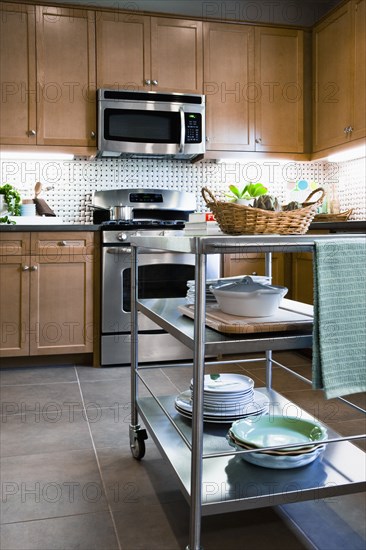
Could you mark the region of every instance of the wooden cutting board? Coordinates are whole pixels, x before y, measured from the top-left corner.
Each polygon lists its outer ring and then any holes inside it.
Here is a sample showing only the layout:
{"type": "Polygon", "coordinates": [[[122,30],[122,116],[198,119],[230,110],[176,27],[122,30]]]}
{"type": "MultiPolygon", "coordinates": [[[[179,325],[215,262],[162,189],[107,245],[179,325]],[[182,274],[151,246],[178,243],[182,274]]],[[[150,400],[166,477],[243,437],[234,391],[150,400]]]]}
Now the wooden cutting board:
{"type": "MultiPolygon", "coordinates": [[[[288,331],[311,328],[313,320],[313,306],[290,300],[284,299],[277,313],[271,317],[259,318],[242,317],[226,314],[219,309],[218,304],[206,305],[206,325],[221,333],[238,334],[264,332],[288,331]]],[[[177,308],[185,315],[194,319],[194,305],[184,305],[177,308]]]]}

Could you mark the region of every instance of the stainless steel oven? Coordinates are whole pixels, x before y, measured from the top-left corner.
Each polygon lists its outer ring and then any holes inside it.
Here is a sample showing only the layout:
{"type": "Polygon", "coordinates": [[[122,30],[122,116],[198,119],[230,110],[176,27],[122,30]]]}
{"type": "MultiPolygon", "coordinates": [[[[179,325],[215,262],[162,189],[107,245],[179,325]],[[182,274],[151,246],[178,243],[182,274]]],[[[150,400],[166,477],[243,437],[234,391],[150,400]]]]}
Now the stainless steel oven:
{"type": "MultiPolygon", "coordinates": [[[[158,235],[169,233],[181,234],[189,212],[195,209],[195,194],[166,190],[144,190],[122,190],[95,194],[94,201],[97,206],[107,207],[111,204],[122,204],[133,207],[133,218],[129,220],[116,220],[105,222],[102,227],[102,255],[101,330],[101,365],[130,365],[131,319],[130,289],[131,285],[131,251],[129,243],[131,236],[139,234],[158,235]]],[[[152,251],[139,254],[138,260],[139,298],[157,298],[184,297],[187,292],[187,281],[194,278],[194,255],[152,251]]],[[[139,312],[139,357],[142,362],[152,362],[188,359],[192,358],[192,351],[172,337],[139,312]]],[[[215,279],[219,276],[219,257],[210,256],[208,276],[215,279]]]]}

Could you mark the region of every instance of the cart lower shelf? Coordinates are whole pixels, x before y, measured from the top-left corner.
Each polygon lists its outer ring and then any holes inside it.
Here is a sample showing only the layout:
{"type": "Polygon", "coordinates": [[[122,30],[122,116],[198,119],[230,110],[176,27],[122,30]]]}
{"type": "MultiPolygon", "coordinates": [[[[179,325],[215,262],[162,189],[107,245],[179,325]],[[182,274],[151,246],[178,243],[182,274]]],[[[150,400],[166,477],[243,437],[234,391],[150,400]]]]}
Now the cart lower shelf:
{"type": "MultiPolygon", "coordinates": [[[[348,441],[340,441],[329,443],[322,457],[310,464],[299,468],[283,470],[277,470],[256,466],[246,462],[230,448],[225,436],[231,424],[205,424],[203,444],[202,515],[207,515],[296,502],[364,491],[366,484],[366,456],[363,451],[348,441]],[[223,456],[206,456],[218,453],[231,453],[223,456]]],[[[175,409],[174,404],[175,396],[162,396],[157,398],[149,397],[139,398],[137,404],[141,418],[164,458],[168,461],[179,481],[183,495],[190,503],[191,465],[191,452],[189,445],[191,438],[191,421],[182,417],[175,409]],[[188,443],[186,443],[177,430],[181,431],[188,443]]],[[[301,416],[303,418],[312,418],[309,414],[273,390],[255,388],[267,396],[270,404],[270,413],[301,416]]],[[[329,439],[341,436],[327,427],[329,439]]]]}

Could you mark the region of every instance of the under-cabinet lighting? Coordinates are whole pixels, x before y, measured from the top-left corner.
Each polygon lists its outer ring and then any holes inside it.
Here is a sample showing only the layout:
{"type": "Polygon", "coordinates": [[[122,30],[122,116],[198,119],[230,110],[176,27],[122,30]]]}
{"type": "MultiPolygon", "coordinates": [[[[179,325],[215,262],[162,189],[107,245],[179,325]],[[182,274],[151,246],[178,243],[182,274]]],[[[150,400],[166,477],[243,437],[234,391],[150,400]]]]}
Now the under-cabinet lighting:
{"type": "Polygon", "coordinates": [[[69,153],[35,152],[22,152],[6,151],[2,151],[0,154],[1,160],[45,160],[43,161],[52,160],[74,160],[74,155],[69,153]]]}
{"type": "Polygon", "coordinates": [[[327,157],[327,160],[331,162],[341,162],[358,159],[366,156],[366,145],[356,147],[337,153],[332,154],[327,157]]]}
{"type": "Polygon", "coordinates": [[[244,158],[224,158],[216,159],[216,164],[252,164],[256,163],[256,164],[260,163],[261,164],[265,163],[272,164],[285,164],[289,162],[293,162],[288,159],[280,158],[273,158],[257,157],[253,158],[253,157],[244,158]]]}

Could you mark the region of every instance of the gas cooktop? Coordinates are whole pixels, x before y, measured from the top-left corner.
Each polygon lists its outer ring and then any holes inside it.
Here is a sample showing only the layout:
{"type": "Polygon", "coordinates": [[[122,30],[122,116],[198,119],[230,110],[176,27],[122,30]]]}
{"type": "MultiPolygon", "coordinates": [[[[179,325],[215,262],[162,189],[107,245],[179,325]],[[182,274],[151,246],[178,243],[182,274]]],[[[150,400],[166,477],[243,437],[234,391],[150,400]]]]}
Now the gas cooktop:
{"type": "Polygon", "coordinates": [[[169,228],[177,230],[180,229],[184,229],[186,223],[182,220],[159,220],[137,219],[133,219],[131,220],[111,220],[102,222],[102,226],[103,230],[113,230],[121,228],[128,229],[147,229],[160,228],[169,229],[169,228]]]}

